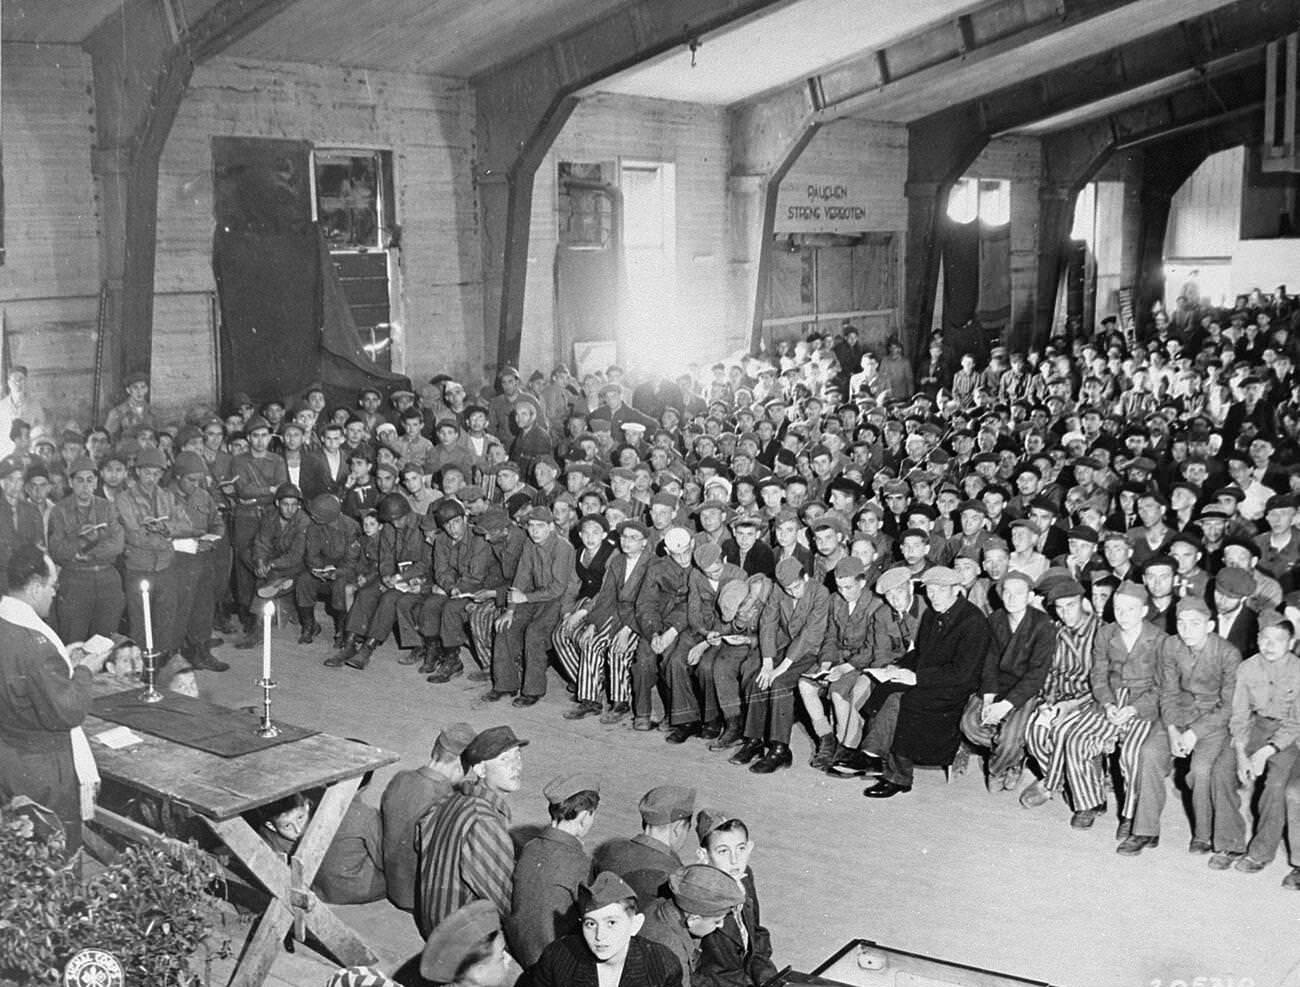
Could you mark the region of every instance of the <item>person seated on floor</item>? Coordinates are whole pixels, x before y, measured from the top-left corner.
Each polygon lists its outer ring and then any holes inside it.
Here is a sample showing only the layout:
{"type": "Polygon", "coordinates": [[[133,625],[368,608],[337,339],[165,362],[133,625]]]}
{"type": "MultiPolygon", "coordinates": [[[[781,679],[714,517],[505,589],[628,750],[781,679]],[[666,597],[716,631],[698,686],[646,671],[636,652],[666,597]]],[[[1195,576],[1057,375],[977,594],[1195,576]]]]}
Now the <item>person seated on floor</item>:
{"type": "Polygon", "coordinates": [[[512,895],[512,908],[508,924],[508,939],[512,954],[525,968],[535,963],[546,946],[562,936],[576,934],[581,930],[577,906],[579,885],[591,876],[592,862],[581,842],[594,825],[600,798],[600,778],[588,772],[555,777],[543,787],[543,794],[547,800],[550,825],[524,847],[515,865],[512,895]]]}
{"type": "Polygon", "coordinates": [[[961,739],[960,720],[968,699],[979,686],[981,667],[991,639],[988,620],[979,609],[959,595],[960,576],[950,568],[935,566],[921,574],[931,608],[921,617],[914,648],[897,664],[876,671],[878,679],[907,686],[901,700],[893,740],[880,780],[862,793],[868,798],[887,798],[912,790],[914,765],[950,765],[961,739]]]}
{"type": "Polygon", "coordinates": [[[428,763],[416,769],[397,772],[387,785],[381,798],[380,811],[383,836],[383,862],[388,898],[395,906],[406,911],[413,911],[418,877],[418,822],[449,797],[465,776],[460,756],[476,735],[469,723],[452,723],[441,731],[434,742],[428,763]]]}
{"type": "Polygon", "coordinates": [[[629,839],[617,839],[600,846],[595,855],[593,872],[609,871],[628,882],[635,891],[639,901],[648,906],[657,896],[668,876],[680,868],[682,861],[678,855],[691,830],[696,793],[694,788],[665,785],[650,790],[641,799],[638,806],[642,821],[642,833],[629,839]]]}
{"type": "Polygon", "coordinates": [[[1024,572],[1010,571],[999,586],[1002,606],[990,615],[991,643],[984,661],[981,694],[971,697],[962,719],[962,731],[973,747],[989,751],[986,771],[989,790],[1013,790],[1019,785],[1025,757],[1025,730],[1038,704],[1038,696],[1050,668],[1055,644],[1056,628],[1047,614],[1029,605],[1033,591],[1032,580],[1024,572]]]}
{"type": "Polygon", "coordinates": [[[738,987],[762,987],[775,977],[777,970],[771,958],[772,947],[770,933],[762,924],[754,877],[750,862],[754,844],[746,824],[725,810],[706,807],[697,813],[696,832],[700,842],[698,857],[729,875],[744,892],[744,901],[727,913],[720,929],[705,936],[700,944],[700,958],[691,978],[694,984],[734,985],[738,987]]]}
{"type": "Polygon", "coordinates": [[[562,937],[548,946],[521,983],[529,987],[569,987],[573,985],[617,985],[621,987],[680,987],[686,974],[671,949],[638,936],[645,918],[639,913],[636,894],[622,879],[609,872],[601,872],[592,882],[580,886],[579,910],[582,916],[582,935],[562,937]]]}
{"type": "Polygon", "coordinates": [[[516,982],[520,971],[508,953],[499,913],[490,901],[474,900],[451,913],[428,937],[419,957],[418,980],[410,976],[409,964],[395,975],[401,987],[432,987],[437,984],[452,987],[509,987],[516,982]]]}
{"type": "Polygon", "coordinates": [[[250,813],[255,830],[273,851],[287,860],[296,849],[311,816],[315,804],[307,793],[299,792],[278,800],[250,813]]]}
{"type": "Polygon", "coordinates": [[[312,887],[322,900],[331,904],[360,904],[380,900],[386,896],[386,885],[383,864],[383,839],[380,812],[364,801],[361,795],[373,779],[373,772],[367,772],[363,777],[357,793],[349,805],[319,866],[312,887]]]}
{"type": "Polygon", "coordinates": [[[722,928],[726,916],[742,905],[745,899],[744,891],[729,875],[707,863],[699,863],[683,867],[668,878],[668,893],[659,898],[646,910],[640,934],[645,939],[662,944],[673,952],[684,970],[684,977],[694,985],[702,982],[695,975],[700,958],[701,940],[722,928]]]}

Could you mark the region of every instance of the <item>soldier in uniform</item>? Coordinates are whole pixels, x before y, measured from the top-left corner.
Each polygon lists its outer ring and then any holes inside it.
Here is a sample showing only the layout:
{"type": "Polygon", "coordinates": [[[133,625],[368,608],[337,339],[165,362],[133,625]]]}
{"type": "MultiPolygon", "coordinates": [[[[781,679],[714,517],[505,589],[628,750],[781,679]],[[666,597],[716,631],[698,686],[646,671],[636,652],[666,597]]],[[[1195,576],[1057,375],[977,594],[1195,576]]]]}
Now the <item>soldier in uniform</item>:
{"type": "Polygon", "coordinates": [[[249,648],[256,645],[255,617],[251,610],[257,582],[253,557],[253,545],[263,518],[274,511],[275,491],[288,481],[288,472],[283,458],[269,451],[271,436],[270,425],[262,417],[254,416],[247,421],[245,431],[250,447],[249,452],[236,456],[232,465],[234,473],[234,509],[232,546],[235,559],[235,603],[241,617],[244,633],[242,644],[249,648]]]}
{"type": "Polygon", "coordinates": [[[177,552],[172,563],[177,585],[178,613],[177,642],[182,654],[193,668],[220,672],[229,668],[228,664],[212,655],[210,649],[214,618],[218,555],[214,547],[225,539],[226,526],[216,501],[205,486],[209,478],[206,464],[195,452],[181,452],[173,464],[174,481],[172,490],[189,520],[193,552],[177,552]]]}
{"type": "Polygon", "coordinates": [[[110,636],[118,631],[125,604],[121,578],[117,565],[125,547],[124,534],[117,512],[107,500],[96,495],[97,471],[93,461],[85,455],[71,463],[70,476],[72,493],[55,506],[50,517],[49,555],[60,568],[58,603],[58,631],[65,641],[84,641],[95,635],[110,636]]]}
{"type": "Polygon", "coordinates": [[[320,493],[311,499],[305,510],[310,522],[304,536],[304,566],[295,579],[294,592],[300,627],[299,644],[310,644],[322,628],[315,618],[315,601],[324,594],[328,596],[327,612],[333,617],[336,647],[341,647],[348,605],[346,590],[348,584],[347,572],[357,567],[360,551],[360,524],[343,514],[339,498],[331,493],[320,493]]]}
{"type": "Polygon", "coordinates": [[[7,564],[10,555],[20,544],[43,545],[45,541],[43,523],[40,511],[24,497],[24,467],[20,460],[11,457],[0,461],[0,491],[3,495],[3,501],[0,505],[0,569],[7,564]]]}
{"type": "Polygon", "coordinates": [[[167,463],[158,449],[143,449],[137,458],[135,470],[136,478],[117,498],[116,505],[124,531],[125,549],[125,591],[132,638],[143,647],[146,641],[141,584],[148,581],[152,616],[151,632],[156,651],[168,656],[179,647],[177,608],[177,583],[171,570],[175,553],[172,542],[177,532],[190,532],[191,525],[182,505],[172,492],[159,486],[167,463]]]}
{"type": "Polygon", "coordinates": [[[127,375],[124,383],[126,394],[126,399],[111,409],[105,420],[105,428],[115,442],[137,426],[144,425],[156,430],[159,423],[148,401],[150,386],[148,374],[138,372],[127,375]]]}
{"type": "Polygon", "coordinates": [[[258,595],[265,598],[273,598],[291,591],[297,576],[305,570],[305,540],[310,521],[301,510],[302,494],[296,485],[287,482],[278,486],[275,492],[275,511],[262,519],[252,546],[252,561],[254,573],[259,582],[258,595]]]}
{"type": "Polygon", "coordinates": [[[590,774],[581,773],[554,778],[543,787],[543,794],[547,800],[550,825],[524,847],[515,866],[513,882],[512,909],[507,928],[511,952],[522,965],[530,966],[537,961],[545,947],[562,936],[577,934],[580,930],[577,901],[579,885],[590,878],[592,863],[581,842],[594,825],[600,794],[600,778],[590,774]]]}
{"type": "Polygon", "coordinates": [[[496,595],[483,585],[489,569],[491,552],[484,538],[471,533],[465,509],[458,501],[447,499],[436,505],[420,522],[426,538],[432,541],[433,590],[421,603],[416,617],[424,644],[424,662],[419,670],[429,676],[427,681],[437,683],[449,681],[463,671],[460,649],[470,644],[468,611],[472,601],[496,595]]]}
{"type": "Polygon", "coordinates": [[[596,850],[594,872],[609,871],[619,876],[634,889],[639,903],[645,908],[656,898],[668,877],[682,866],[679,852],[691,831],[696,794],[696,789],[667,785],[652,789],[643,796],[638,805],[642,821],[642,832],[633,838],[610,841],[596,850]]]}

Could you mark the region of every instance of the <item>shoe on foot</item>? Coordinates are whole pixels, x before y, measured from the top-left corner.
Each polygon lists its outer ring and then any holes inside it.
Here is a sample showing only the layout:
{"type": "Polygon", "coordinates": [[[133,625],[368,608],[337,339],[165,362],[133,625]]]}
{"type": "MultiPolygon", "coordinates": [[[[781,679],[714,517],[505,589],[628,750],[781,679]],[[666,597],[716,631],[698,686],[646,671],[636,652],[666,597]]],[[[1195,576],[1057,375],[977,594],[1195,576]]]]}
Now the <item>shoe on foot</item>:
{"type": "Polygon", "coordinates": [[[787,743],[774,742],[768,746],[765,754],[749,767],[749,772],[757,774],[770,774],[780,769],[791,767],[793,762],[792,753],[787,743]]]}
{"type": "Polygon", "coordinates": [[[656,729],[656,724],[649,715],[641,716],[639,715],[634,718],[633,729],[639,732],[648,732],[656,729]]]}
{"type": "Polygon", "coordinates": [[[619,723],[631,712],[630,704],[624,702],[620,702],[612,705],[601,714],[600,719],[600,723],[607,725],[613,725],[619,723]]]}
{"type": "Polygon", "coordinates": [[[1194,838],[1189,842],[1188,849],[1188,853],[1194,855],[1201,855],[1210,854],[1213,850],[1212,844],[1208,841],[1194,838]]]}
{"type": "Polygon", "coordinates": [[[243,632],[234,645],[235,649],[240,650],[251,650],[259,646],[260,642],[260,636],[254,628],[243,632]]]}
{"type": "Polygon", "coordinates": [[[418,650],[420,657],[420,666],[416,673],[428,675],[437,671],[444,658],[437,646],[433,644],[426,644],[418,650]]]}
{"type": "Polygon", "coordinates": [[[600,703],[589,701],[584,701],[576,704],[575,707],[565,712],[562,717],[568,720],[579,720],[592,715],[599,715],[602,711],[602,707],[600,703]]]}
{"type": "Polygon", "coordinates": [[[819,738],[817,745],[809,761],[809,766],[817,770],[826,770],[834,761],[838,746],[837,742],[833,734],[828,734],[819,738]]]}
{"type": "Polygon", "coordinates": [[[1020,794],[1019,801],[1023,808],[1035,808],[1051,800],[1054,795],[1037,779],[1020,794]]]}
{"type": "Polygon", "coordinates": [[[495,689],[490,689],[483,697],[484,701],[491,702],[496,702],[511,695],[511,693],[495,689]]]}
{"type": "Polygon", "coordinates": [[[1245,851],[1220,851],[1213,854],[1207,862],[1209,869],[1217,871],[1224,871],[1230,869],[1240,860],[1245,858],[1245,851]]]}
{"type": "Polygon", "coordinates": [[[765,745],[761,739],[746,739],[743,743],[729,759],[730,764],[746,765],[753,761],[763,753],[765,745]]]}
{"type": "Polygon", "coordinates": [[[1105,811],[1105,804],[1099,806],[1074,812],[1071,818],[1070,824],[1072,828],[1082,830],[1090,829],[1093,825],[1097,817],[1105,811]]]}
{"type": "Polygon", "coordinates": [[[540,696],[520,694],[512,701],[512,706],[516,708],[525,708],[533,706],[540,700],[540,696]]]}
{"type": "Polygon", "coordinates": [[[316,635],[320,633],[321,629],[320,624],[313,620],[309,622],[300,623],[300,633],[296,642],[301,645],[307,645],[312,643],[316,635]]]}
{"type": "Polygon", "coordinates": [[[446,683],[463,673],[463,663],[459,657],[454,657],[437,664],[431,674],[427,676],[426,681],[433,683],[446,683]]]}
{"type": "Polygon", "coordinates": [[[205,649],[199,649],[189,660],[190,666],[197,670],[206,670],[216,672],[223,672],[229,669],[230,665],[212,655],[205,649]]]}
{"type": "Polygon", "coordinates": [[[707,745],[710,751],[717,751],[726,750],[739,745],[744,740],[742,727],[738,718],[728,722],[720,735],[707,745]]]}
{"type": "Polygon", "coordinates": [[[1268,866],[1266,862],[1261,862],[1250,856],[1244,854],[1235,861],[1234,868],[1244,873],[1257,873],[1268,866]]]}
{"type": "Polygon", "coordinates": [[[1115,838],[1119,841],[1123,841],[1132,835],[1132,821],[1127,819],[1122,819],[1117,826],[1115,838]]]}
{"type": "Polygon", "coordinates": [[[467,680],[472,682],[479,683],[489,681],[492,674],[488,671],[480,669],[467,675],[467,680]]]}
{"type": "Polygon", "coordinates": [[[724,724],[720,721],[716,721],[711,723],[704,723],[701,727],[698,735],[701,739],[708,740],[714,740],[721,736],[724,730],[724,724]]]}
{"type": "Polygon", "coordinates": [[[1284,877],[1281,883],[1282,888],[1290,890],[1300,890],[1300,867],[1293,867],[1291,871],[1284,877]]]}
{"type": "Polygon", "coordinates": [[[355,654],[345,660],[345,664],[350,667],[359,670],[365,669],[372,658],[374,651],[381,643],[374,639],[367,639],[357,650],[355,654]]]}
{"type": "Polygon", "coordinates": [[[700,735],[701,729],[700,721],[693,721],[689,723],[680,724],[672,727],[664,738],[667,743],[674,744],[683,744],[691,737],[700,735]]]}
{"type": "Polygon", "coordinates": [[[832,776],[849,779],[881,774],[884,769],[883,759],[860,749],[850,749],[839,754],[828,768],[827,773],[832,776]]]}
{"type": "Polygon", "coordinates": [[[891,798],[899,794],[910,792],[911,787],[900,785],[887,779],[881,779],[873,785],[863,790],[863,797],[875,799],[891,798]]]}
{"type": "Polygon", "coordinates": [[[1135,856],[1141,853],[1146,849],[1155,849],[1159,844],[1159,836],[1151,836],[1129,835],[1116,847],[1117,854],[1128,856],[1135,856]]]}

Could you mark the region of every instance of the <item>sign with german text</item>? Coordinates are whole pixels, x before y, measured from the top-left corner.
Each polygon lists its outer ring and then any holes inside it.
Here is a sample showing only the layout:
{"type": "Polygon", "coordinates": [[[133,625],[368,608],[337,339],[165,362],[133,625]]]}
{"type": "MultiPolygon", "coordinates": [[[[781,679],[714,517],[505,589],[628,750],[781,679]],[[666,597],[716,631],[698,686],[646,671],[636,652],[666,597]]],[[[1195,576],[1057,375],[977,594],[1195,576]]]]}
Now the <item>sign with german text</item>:
{"type": "Polygon", "coordinates": [[[783,181],[779,188],[774,230],[778,233],[859,233],[870,229],[865,190],[851,179],[813,176],[801,176],[783,181]]]}

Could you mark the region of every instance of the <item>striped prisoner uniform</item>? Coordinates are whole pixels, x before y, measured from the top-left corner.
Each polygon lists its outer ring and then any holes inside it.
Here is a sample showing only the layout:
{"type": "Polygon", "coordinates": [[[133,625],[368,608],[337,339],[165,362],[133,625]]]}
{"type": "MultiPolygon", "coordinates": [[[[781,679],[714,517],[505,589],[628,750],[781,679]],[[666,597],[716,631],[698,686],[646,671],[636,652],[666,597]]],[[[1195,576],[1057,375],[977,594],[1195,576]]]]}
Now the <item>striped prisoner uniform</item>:
{"type": "Polygon", "coordinates": [[[1090,674],[1094,642],[1100,623],[1097,617],[1089,615],[1075,628],[1061,626],[1058,631],[1056,650],[1043,688],[1039,696],[1041,703],[1026,731],[1026,747],[1039,764],[1043,774],[1043,785],[1050,791],[1060,791],[1065,784],[1065,752],[1060,741],[1072,719],[1082,715],[1091,694],[1090,674]]]}

